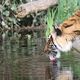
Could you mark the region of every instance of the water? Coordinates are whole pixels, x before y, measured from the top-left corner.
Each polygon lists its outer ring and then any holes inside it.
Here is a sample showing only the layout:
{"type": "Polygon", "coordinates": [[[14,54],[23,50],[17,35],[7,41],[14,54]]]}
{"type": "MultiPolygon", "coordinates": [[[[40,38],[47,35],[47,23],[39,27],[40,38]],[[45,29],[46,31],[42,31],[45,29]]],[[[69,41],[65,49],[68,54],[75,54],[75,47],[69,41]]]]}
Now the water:
{"type": "MultiPolygon", "coordinates": [[[[0,42],[0,80],[49,80],[47,79],[46,79],[49,74],[46,75],[47,66],[49,66],[49,68],[52,68],[52,66],[49,61],[49,58],[44,54],[43,50],[45,43],[46,42],[44,37],[37,37],[35,34],[35,37],[30,38],[30,36],[26,36],[21,39],[16,35],[17,36],[13,35],[15,36],[11,37],[6,36],[4,40],[0,40],[1,44],[0,42]]],[[[64,66],[70,67],[72,66],[73,67],[72,70],[74,71],[75,79],[76,80],[80,80],[80,69],[79,71],[80,65],[80,57],[77,55],[69,55],[69,57],[66,53],[65,56],[66,56],[65,58],[63,54],[62,56],[61,63],[61,67],[66,67],[64,66]]],[[[50,70],[53,72],[52,70],[55,70],[53,69],[50,70]]],[[[78,52],[74,52],[74,54],[76,53],[78,52]]]]}
{"type": "Polygon", "coordinates": [[[48,64],[49,66],[49,61],[47,57],[43,54],[43,48],[45,43],[45,39],[40,37],[40,38],[38,37],[37,39],[36,37],[28,39],[30,38],[27,36],[26,36],[21,39],[17,36],[10,37],[6,36],[4,40],[3,39],[0,45],[0,80],[45,80],[45,68],[48,64]]]}

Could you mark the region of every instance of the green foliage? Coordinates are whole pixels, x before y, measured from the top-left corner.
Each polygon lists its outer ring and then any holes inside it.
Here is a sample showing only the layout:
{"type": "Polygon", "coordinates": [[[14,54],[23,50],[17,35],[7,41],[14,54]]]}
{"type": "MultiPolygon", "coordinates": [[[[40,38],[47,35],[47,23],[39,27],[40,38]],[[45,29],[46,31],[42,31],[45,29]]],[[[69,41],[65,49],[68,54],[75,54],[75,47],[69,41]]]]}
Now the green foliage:
{"type": "Polygon", "coordinates": [[[11,2],[7,2],[7,0],[3,1],[5,2],[1,2],[3,3],[2,6],[3,7],[1,12],[1,16],[3,20],[4,24],[2,24],[2,28],[9,28],[7,29],[13,28],[13,24],[15,28],[16,26],[17,28],[17,20],[15,16],[15,12],[17,8],[18,3],[17,5],[15,1],[16,0],[14,0],[11,2]]]}
{"type": "Polygon", "coordinates": [[[1,25],[3,26],[0,26],[0,27],[3,33],[4,32],[6,31],[4,30],[5,28],[10,29],[11,29],[11,33],[9,34],[13,35],[14,31],[12,30],[14,30],[18,31],[15,29],[19,28],[19,25],[17,23],[19,19],[15,17],[16,13],[17,6],[25,2],[25,0],[10,0],[12,1],[8,0],[3,0],[1,6],[2,8],[0,10],[0,18],[2,18],[2,19],[1,25]]]}
{"type": "MultiPolygon", "coordinates": [[[[56,23],[61,23],[66,19],[72,15],[78,8],[79,10],[79,7],[78,0],[73,0],[75,1],[71,0],[59,0],[58,5],[58,11],[56,21],[56,23]]],[[[80,2],[80,1],[79,0],[79,2],[80,2]]]]}
{"type": "Polygon", "coordinates": [[[56,10],[52,9],[49,8],[47,12],[47,15],[45,17],[45,21],[47,25],[46,34],[47,39],[48,38],[51,32],[54,31],[53,25],[54,23],[54,21],[56,10]]]}

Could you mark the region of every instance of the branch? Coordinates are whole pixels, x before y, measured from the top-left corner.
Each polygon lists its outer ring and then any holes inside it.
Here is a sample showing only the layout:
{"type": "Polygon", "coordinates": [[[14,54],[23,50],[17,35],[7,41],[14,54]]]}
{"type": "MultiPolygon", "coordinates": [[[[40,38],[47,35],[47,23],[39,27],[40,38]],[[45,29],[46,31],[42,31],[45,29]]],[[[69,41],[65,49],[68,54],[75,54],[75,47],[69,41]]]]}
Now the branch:
{"type": "Polygon", "coordinates": [[[23,27],[25,28],[20,28],[22,29],[18,30],[24,32],[24,30],[29,31],[37,31],[44,30],[44,28],[40,27],[23,27]]]}
{"type": "Polygon", "coordinates": [[[18,8],[16,12],[17,13],[17,17],[21,18],[26,16],[27,15],[31,13],[36,12],[43,10],[45,10],[50,7],[56,5],[58,1],[56,0],[36,0],[38,1],[33,1],[25,4],[21,4],[18,8]]]}
{"type": "Polygon", "coordinates": [[[45,30],[45,26],[43,24],[42,26],[40,25],[41,26],[36,27],[38,26],[34,27],[24,27],[20,28],[18,32],[21,33],[27,31],[25,32],[32,31],[40,31],[45,30]]]}

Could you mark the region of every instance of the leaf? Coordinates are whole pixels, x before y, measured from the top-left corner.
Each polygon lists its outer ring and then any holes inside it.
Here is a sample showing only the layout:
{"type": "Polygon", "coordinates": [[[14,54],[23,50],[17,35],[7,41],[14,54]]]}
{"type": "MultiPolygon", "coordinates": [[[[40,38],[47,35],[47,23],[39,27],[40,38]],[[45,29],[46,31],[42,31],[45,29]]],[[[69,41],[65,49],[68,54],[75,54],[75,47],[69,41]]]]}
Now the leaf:
{"type": "Polygon", "coordinates": [[[14,12],[17,8],[15,2],[13,5],[12,3],[11,10],[14,10],[14,12]]]}
{"type": "Polygon", "coordinates": [[[3,15],[7,16],[8,17],[10,13],[9,11],[5,11],[4,13],[3,11],[3,15]]]}

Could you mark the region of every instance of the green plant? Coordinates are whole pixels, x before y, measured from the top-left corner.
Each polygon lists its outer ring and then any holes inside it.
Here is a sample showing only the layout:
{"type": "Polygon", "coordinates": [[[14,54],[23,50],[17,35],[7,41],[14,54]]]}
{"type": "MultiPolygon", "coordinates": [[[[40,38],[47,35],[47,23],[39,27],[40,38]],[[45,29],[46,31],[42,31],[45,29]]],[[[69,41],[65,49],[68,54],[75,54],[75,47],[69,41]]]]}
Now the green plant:
{"type": "Polygon", "coordinates": [[[54,31],[53,25],[54,23],[54,21],[56,10],[52,9],[49,8],[47,11],[47,15],[45,17],[45,21],[47,25],[46,32],[46,37],[48,38],[52,31],[54,31]]]}
{"type": "Polygon", "coordinates": [[[73,0],[75,1],[71,0],[58,0],[58,8],[57,17],[55,22],[57,23],[61,23],[66,19],[72,15],[78,8],[79,10],[79,6],[78,2],[80,2],[79,0],[73,0]]]}
{"type": "Polygon", "coordinates": [[[19,4],[22,4],[25,0],[11,0],[11,1],[10,0],[2,0],[2,3],[1,6],[2,8],[0,9],[0,17],[2,19],[2,22],[1,22],[2,27],[0,26],[0,28],[3,30],[3,34],[5,30],[5,28],[10,29],[11,30],[11,33],[10,33],[12,35],[13,34],[13,30],[15,29],[16,31],[17,27],[19,27],[19,25],[17,23],[18,22],[18,19],[15,17],[15,14],[16,14],[16,9],[17,9],[17,7],[19,4]],[[16,29],[15,28],[16,28],[16,29]]]}
{"type": "Polygon", "coordinates": [[[15,12],[17,8],[18,4],[18,2],[17,4],[15,0],[13,0],[10,2],[8,2],[9,1],[5,0],[3,1],[2,2],[2,8],[1,12],[2,24],[1,22],[2,26],[1,28],[3,29],[3,33],[5,28],[10,29],[12,30],[12,31],[11,35],[13,33],[13,28],[17,27],[18,25],[17,24],[17,20],[15,16],[15,12]]]}

